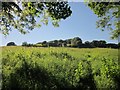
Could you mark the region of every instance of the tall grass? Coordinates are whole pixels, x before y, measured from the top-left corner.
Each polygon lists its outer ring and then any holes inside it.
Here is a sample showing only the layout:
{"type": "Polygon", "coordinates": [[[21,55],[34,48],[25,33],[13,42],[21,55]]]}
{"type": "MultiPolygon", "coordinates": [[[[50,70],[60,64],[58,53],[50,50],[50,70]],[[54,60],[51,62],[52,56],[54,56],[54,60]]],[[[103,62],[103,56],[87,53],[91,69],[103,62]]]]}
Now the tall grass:
{"type": "Polygon", "coordinates": [[[2,89],[5,90],[12,89],[21,90],[25,89],[26,90],[61,90],[66,88],[67,89],[76,89],[91,90],[95,90],[100,88],[113,89],[120,89],[119,83],[120,77],[120,69],[118,63],[118,50],[116,49],[110,49],[104,48],[106,49],[100,48],[89,49],[65,48],[35,48],[29,47],[31,48],[25,47],[3,47],[2,56],[2,89]]]}

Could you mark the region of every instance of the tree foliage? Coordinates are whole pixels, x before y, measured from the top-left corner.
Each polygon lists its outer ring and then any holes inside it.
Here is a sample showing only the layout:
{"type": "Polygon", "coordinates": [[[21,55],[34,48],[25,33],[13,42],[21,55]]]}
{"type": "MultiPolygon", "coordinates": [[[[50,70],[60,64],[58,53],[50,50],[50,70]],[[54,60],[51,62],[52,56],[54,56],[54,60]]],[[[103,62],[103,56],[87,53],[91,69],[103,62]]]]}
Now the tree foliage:
{"type": "MultiPolygon", "coordinates": [[[[93,2],[95,0],[88,0],[86,1],[89,1],[88,3],[88,5],[93,12],[99,17],[99,20],[95,23],[97,24],[97,28],[101,28],[102,30],[103,32],[104,30],[105,29],[111,30],[111,38],[113,39],[117,39],[120,34],[120,26],[119,28],[120,24],[120,2],[93,2]],[[90,1],[91,1],[92,1],[91,3],[90,1]]],[[[116,0],[112,0],[114,1],[116,0]]]]}
{"type": "Polygon", "coordinates": [[[71,41],[72,46],[74,47],[78,47],[82,44],[82,40],[78,37],[74,37],[71,41]]]}
{"type": "Polygon", "coordinates": [[[104,40],[94,40],[90,42],[91,41],[86,41],[83,43],[81,38],[77,37],[72,38],[63,40],[62,39],[58,40],[46,41],[39,42],[35,44],[32,44],[25,42],[22,43],[22,46],[31,47],[64,47],[79,48],[113,48],[118,49],[118,48],[120,45],[118,44],[112,43],[108,43],[104,40]]]}
{"type": "Polygon", "coordinates": [[[1,29],[0,30],[4,35],[8,35],[10,30],[11,31],[14,28],[18,30],[20,30],[18,31],[24,34],[30,31],[31,30],[32,30],[36,27],[40,27],[42,23],[43,24],[47,25],[48,24],[48,20],[51,20],[53,25],[58,27],[59,26],[58,22],[62,19],[65,19],[70,16],[72,12],[68,4],[68,2],[61,2],[63,1],[57,2],[25,2],[19,1],[21,2],[2,2],[2,10],[0,14],[1,20],[0,24],[1,29]]]}
{"type": "Polygon", "coordinates": [[[23,42],[22,45],[23,46],[27,46],[29,44],[27,42],[23,42]]]}
{"type": "Polygon", "coordinates": [[[13,42],[9,42],[8,44],[7,42],[7,46],[15,46],[17,45],[13,42]]]}

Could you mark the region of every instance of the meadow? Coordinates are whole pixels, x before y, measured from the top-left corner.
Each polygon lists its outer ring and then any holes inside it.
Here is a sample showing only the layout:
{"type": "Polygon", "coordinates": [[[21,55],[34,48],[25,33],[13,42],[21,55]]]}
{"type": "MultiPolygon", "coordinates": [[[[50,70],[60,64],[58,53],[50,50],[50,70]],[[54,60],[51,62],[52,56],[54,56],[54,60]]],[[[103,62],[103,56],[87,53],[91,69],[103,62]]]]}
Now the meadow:
{"type": "Polygon", "coordinates": [[[45,47],[47,48],[39,47],[26,47],[13,46],[9,47],[1,47],[2,49],[2,56],[0,57],[2,61],[2,90],[61,90],[66,89],[75,90],[79,89],[80,90],[89,90],[106,89],[110,89],[115,90],[119,89],[120,90],[120,71],[118,57],[118,49],[104,48],[78,48],[50,47],[45,47]]]}

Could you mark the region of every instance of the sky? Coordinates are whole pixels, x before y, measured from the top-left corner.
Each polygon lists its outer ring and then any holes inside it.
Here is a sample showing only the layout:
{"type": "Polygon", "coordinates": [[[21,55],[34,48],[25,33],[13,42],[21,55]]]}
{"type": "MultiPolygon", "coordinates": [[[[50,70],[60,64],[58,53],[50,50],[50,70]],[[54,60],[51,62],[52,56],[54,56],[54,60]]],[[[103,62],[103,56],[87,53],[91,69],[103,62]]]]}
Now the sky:
{"type": "Polygon", "coordinates": [[[39,28],[35,28],[34,30],[29,33],[24,35],[19,32],[18,31],[13,29],[7,37],[6,37],[0,33],[0,39],[3,41],[0,41],[0,46],[4,46],[9,42],[14,42],[18,45],[21,45],[23,41],[24,42],[32,43],[34,44],[39,42],[46,41],[56,40],[63,39],[63,40],[72,38],[76,37],[80,37],[84,43],[85,41],[102,40],[106,40],[108,44],[109,43],[118,43],[118,40],[114,40],[110,39],[110,32],[108,30],[102,31],[101,30],[96,28],[96,22],[98,19],[96,15],[91,11],[89,7],[84,4],[86,3],[80,2],[71,2],[68,4],[70,4],[72,12],[72,15],[65,20],[61,20],[59,23],[60,26],[58,27],[54,27],[50,22],[47,26],[43,25],[39,28]]]}

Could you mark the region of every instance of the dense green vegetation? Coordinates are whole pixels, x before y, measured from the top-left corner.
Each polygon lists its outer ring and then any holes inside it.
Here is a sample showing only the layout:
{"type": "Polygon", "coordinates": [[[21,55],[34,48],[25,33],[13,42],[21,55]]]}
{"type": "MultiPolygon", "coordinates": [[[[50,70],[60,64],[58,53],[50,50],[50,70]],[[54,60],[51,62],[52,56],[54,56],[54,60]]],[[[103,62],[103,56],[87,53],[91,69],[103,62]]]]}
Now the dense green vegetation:
{"type": "Polygon", "coordinates": [[[112,89],[120,89],[119,82],[120,84],[120,69],[118,63],[118,51],[117,49],[105,48],[83,49],[85,48],[77,49],[79,48],[53,48],[49,48],[21,47],[2,47],[2,89],[4,90],[8,90],[8,88],[11,90],[23,90],[23,88],[26,90],[61,90],[65,88],[71,89],[72,88],[74,90],[79,88],[81,90],[87,90],[91,89],[91,90],[103,88],[112,89]]]}

